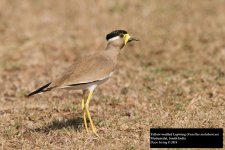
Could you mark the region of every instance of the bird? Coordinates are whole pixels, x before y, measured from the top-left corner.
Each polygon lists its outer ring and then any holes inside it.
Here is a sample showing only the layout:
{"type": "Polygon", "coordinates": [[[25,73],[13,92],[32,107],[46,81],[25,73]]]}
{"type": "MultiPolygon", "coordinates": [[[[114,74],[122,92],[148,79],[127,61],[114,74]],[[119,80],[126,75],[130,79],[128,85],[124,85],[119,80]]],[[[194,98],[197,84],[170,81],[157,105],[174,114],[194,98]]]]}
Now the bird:
{"type": "Polygon", "coordinates": [[[134,37],[129,35],[127,31],[123,30],[114,30],[106,35],[107,44],[105,49],[99,52],[76,59],[74,63],[69,67],[65,71],[65,72],[60,75],[54,80],[26,95],[26,97],[30,97],[36,94],[62,89],[75,90],[82,90],[83,96],[82,94],[81,107],[83,114],[83,119],[85,128],[88,133],[89,131],[87,121],[87,116],[90,123],[92,133],[98,136],[96,128],[91,118],[89,110],[89,106],[91,98],[96,87],[106,82],[113,74],[116,68],[118,55],[123,47],[129,43],[133,41],[140,41],[134,37]]]}

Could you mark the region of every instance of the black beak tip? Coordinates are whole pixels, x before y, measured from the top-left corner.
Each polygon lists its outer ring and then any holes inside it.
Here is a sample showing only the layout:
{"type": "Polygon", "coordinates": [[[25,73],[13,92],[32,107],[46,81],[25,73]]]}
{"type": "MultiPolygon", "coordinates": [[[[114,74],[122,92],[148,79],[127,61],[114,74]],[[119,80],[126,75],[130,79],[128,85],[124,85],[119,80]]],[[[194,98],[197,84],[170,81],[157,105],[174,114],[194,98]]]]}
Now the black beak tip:
{"type": "Polygon", "coordinates": [[[131,40],[134,41],[141,41],[139,39],[132,37],[131,40]]]}
{"type": "Polygon", "coordinates": [[[133,37],[131,37],[128,41],[128,42],[135,41],[140,41],[140,40],[133,37]]]}

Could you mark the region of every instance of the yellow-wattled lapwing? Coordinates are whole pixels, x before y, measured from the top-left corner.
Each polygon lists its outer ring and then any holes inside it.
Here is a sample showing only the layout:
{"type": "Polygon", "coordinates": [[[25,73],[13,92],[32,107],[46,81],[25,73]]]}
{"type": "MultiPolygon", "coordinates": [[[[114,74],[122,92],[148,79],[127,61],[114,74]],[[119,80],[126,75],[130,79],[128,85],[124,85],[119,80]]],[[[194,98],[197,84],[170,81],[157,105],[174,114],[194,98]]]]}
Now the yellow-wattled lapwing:
{"type": "Polygon", "coordinates": [[[117,58],[120,51],[126,44],[132,41],[139,41],[131,36],[124,30],[116,30],[109,33],[106,37],[108,43],[104,51],[78,59],[58,78],[27,95],[27,97],[40,93],[50,91],[57,89],[81,90],[83,90],[82,105],[84,124],[87,132],[88,130],[86,116],[86,114],[89,119],[92,131],[97,135],[95,126],[94,126],[89,110],[89,105],[94,89],[99,85],[103,83],[111,77],[115,69],[117,62],[117,58]]]}

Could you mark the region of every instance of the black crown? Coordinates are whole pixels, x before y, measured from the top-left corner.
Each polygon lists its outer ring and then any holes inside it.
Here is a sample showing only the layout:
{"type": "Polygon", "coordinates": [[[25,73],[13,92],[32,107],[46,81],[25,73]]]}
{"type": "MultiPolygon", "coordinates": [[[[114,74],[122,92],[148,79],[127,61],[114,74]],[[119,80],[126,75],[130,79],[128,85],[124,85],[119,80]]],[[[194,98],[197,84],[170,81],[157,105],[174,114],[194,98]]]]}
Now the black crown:
{"type": "Polygon", "coordinates": [[[123,30],[117,30],[113,31],[110,33],[106,35],[106,40],[108,40],[112,38],[120,35],[121,34],[127,34],[127,31],[123,30]]]}

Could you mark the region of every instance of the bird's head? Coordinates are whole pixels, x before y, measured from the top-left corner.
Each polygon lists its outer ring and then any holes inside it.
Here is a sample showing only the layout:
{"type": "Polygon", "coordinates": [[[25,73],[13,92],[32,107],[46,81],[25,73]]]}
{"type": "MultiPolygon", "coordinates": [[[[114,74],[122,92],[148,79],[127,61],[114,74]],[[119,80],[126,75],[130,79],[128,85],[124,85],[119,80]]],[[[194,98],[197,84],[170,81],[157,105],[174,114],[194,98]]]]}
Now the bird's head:
{"type": "Polygon", "coordinates": [[[134,41],[139,41],[138,39],[134,38],[135,37],[129,35],[127,31],[123,30],[116,30],[114,31],[113,31],[110,33],[106,35],[106,40],[111,43],[113,44],[111,45],[118,46],[121,48],[123,47],[128,43],[134,41]]]}

